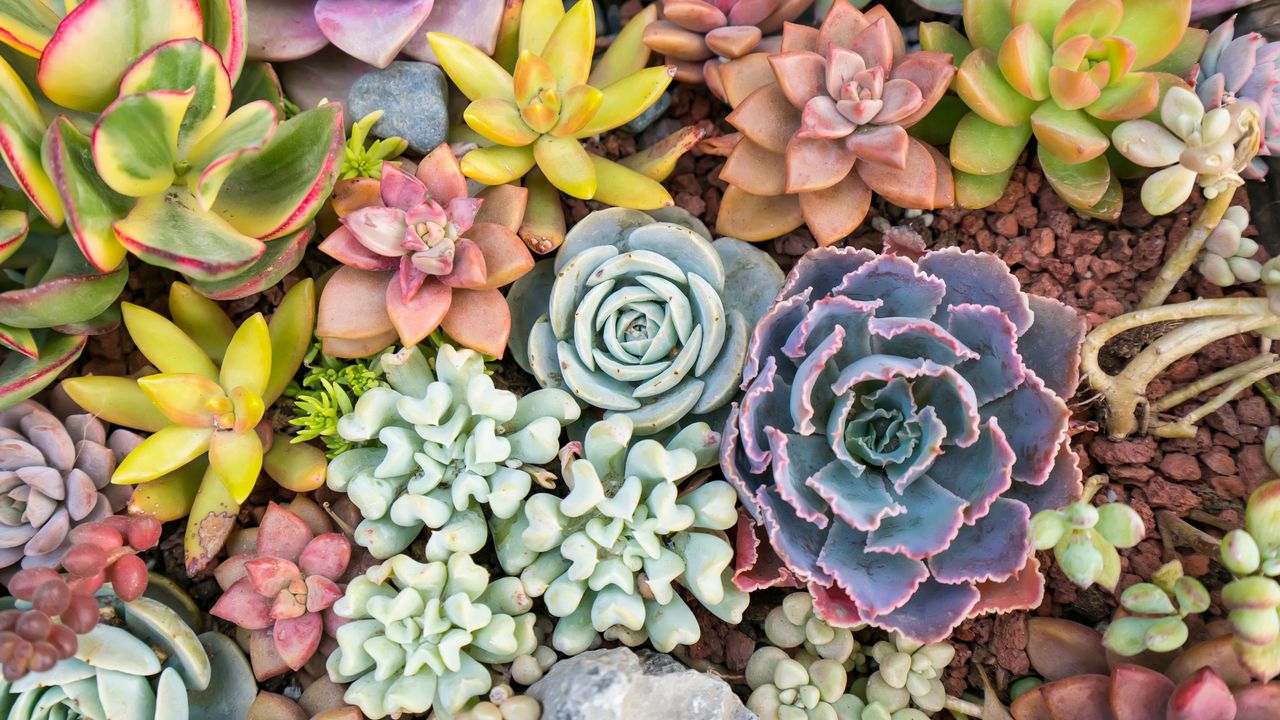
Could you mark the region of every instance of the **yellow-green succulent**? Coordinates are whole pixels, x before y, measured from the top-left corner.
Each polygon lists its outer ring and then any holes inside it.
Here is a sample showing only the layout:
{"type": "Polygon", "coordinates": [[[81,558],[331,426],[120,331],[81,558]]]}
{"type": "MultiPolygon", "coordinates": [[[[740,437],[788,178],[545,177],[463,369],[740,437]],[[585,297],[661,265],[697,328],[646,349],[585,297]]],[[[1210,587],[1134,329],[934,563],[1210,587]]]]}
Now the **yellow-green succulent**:
{"type": "MultiPolygon", "coordinates": [[[[671,197],[659,182],[635,170],[587,152],[580,140],[617,128],[640,115],[662,95],[674,76],[673,66],[645,67],[649,53],[640,40],[641,33],[624,30],[592,70],[596,36],[594,8],[590,0],[581,0],[567,12],[559,0],[525,0],[520,17],[517,60],[509,70],[466,41],[444,33],[428,32],[428,38],[446,73],[471,102],[463,116],[468,127],[493,145],[473,150],[462,158],[462,170],[470,178],[491,186],[516,181],[536,168],[558,189],[571,196],[636,209],[652,209],[672,205],[671,197]]],[[[652,10],[633,20],[637,27],[654,19],[652,10]]]]}

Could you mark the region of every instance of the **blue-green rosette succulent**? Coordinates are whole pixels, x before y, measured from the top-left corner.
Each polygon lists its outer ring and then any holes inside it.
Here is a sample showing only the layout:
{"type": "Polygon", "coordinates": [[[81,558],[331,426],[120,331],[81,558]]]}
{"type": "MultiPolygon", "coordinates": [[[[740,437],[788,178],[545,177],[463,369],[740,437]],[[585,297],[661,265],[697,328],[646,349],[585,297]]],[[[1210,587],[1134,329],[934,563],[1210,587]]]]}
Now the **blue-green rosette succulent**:
{"type": "Polygon", "coordinates": [[[519,575],[529,596],[542,597],[549,612],[559,619],[551,638],[554,648],[570,655],[587,650],[600,632],[634,646],[647,640],[662,653],[700,639],[699,624],[675,587],[681,585],[712,613],[730,623],[740,622],[749,598],[731,583],[733,550],[723,532],[737,523],[736,492],[727,482],[713,479],[687,491],[681,485],[700,468],[714,464],[720,437],[704,423],[691,424],[664,445],[653,438],[632,442],[633,429],[629,416],[618,414],[590,426],[580,447],[575,443],[563,456],[563,476],[570,489],[565,498],[542,492],[529,498],[519,516],[492,522],[499,560],[507,574],[519,575]]]}
{"type": "Polygon", "coordinates": [[[464,553],[455,553],[445,561],[418,562],[406,555],[398,555],[372,568],[348,584],[344,596],[333,606],[336,615],[350,620],[335,633],[338,647],[328,658],[327,669],[333,682],[350,683],[343,699],[374,719],[434,711],[437,717],[450,718],[465,709],[472,700],[490,691],[493,679],[485,664],[506,663],[536,650],[535,615],[529,612],[532,604],[519,579],[507,576],[490,583],[490,574],[464,553]]]}
{"type": "Polygon", "coordinates": [[[727,405],[739,387],[750,333],[782,285],[783,273],[766,253],[740,240],[725,238],[714,240],[703,224],[682,210],[672,209],[647,213],[612,207],[589,215],[572,228],[555,258],[543,261],[513,285],[509,298],[512,311],[511,352],[520,365],[536,376],[542,387],[564,387],[580,401],[613,414],[627,414],[637,434],[650,435],[679,422],[687,416],[705,416],[727,405]]]}
{"type": "Polygon", "coordinates": [[[359,445],[336,456],[329,465],[327,480],[330,489],[346,492],[364,518],[355,530],[355,541],[381,560],[405,550],[425,527],[434,530],[427,544],[427,559],[443,559],[453,552],[476,553],[484,544],[488,536],[480,505],[487,504],[494,518],[513,517],[532,487],[531,465],[550,462],[558,455],[562,426],[579,418],[579,406],[563,390],[545,389],[521,397],[496,387],[485,371],[481,354],[443,344],[435,356],[434,371],[418,347],[383,356],[380,363],[390,387],[373,387],[358,399],[352,412],[338,419],[337,431],[344,440],[359,445]]]}

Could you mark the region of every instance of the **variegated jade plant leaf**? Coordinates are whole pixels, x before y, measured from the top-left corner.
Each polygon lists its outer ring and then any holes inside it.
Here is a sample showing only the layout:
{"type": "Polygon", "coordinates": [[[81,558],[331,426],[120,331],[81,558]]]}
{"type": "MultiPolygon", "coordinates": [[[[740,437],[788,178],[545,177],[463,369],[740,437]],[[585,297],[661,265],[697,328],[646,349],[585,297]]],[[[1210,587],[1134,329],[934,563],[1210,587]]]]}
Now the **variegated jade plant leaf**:
{"type": "Polygon", "coordinates": [[[295,285],[284,298],[269,324],[259,312],[236,328],[221,309],[183,284],[174,283],[169,297],[172,321],[147,309],[124,302],[123,320],[135,344],[159,372],[136,379],[104,376],[71,378],[61,385],[84,409],[112,423],[153,433],[118,464],[111,482],[137,486],[130,510],[148,512],[166,522],[190,515],[185,542],[188,573],[198,573],[216,556],[232,527],[239,507],[256,484],[267,451],[277,458],[265,467],[274,479],[289,490],[308,491],[324,482],[324,453],[314,446],[277,441],[263,416],[296,372],[311,340],[315,309],[314,283],[309,279],[295,285]]]}

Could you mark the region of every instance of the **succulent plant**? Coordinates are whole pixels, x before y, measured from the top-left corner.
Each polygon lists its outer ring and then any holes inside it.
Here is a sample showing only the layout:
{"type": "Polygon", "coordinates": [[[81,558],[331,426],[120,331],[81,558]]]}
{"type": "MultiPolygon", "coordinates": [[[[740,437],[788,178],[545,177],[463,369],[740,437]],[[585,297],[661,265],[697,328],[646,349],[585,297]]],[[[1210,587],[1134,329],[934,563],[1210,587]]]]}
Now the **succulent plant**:
{"type": "Polygon", "coordinates": [[[1235,20],[1234,15],[1211,33],[1199,63],[1194,89],[1208,111],[1243,101],[1252,101],[1260,111],[1262,141],[1258,156],[1245,171],[1245,178],[1258,179],[1266,175],[1268,166],[1261,158],[1280,151],[1280,43],[1270,42],[1256,32],[1234,38],[1235,20]]]}
{"type": "Polygon", "coordinates": [[[343,587],[337,583],[346,571],[351,555],[350,541],[340,533],[314,534],[302,519],[272,502],[258,527],[255,552],[230,556],[215,571],[215,577],[224,592],[210,610],[211,614],[252,632],[257,636],[251,644],[251,658],[255,675],[260,681],[289,670],[299,670],[315,654],[325,633],[327,612],[342,595],[343,587]]]}
{"type": "Polygon", "coordinates": [[[1187,615],[1203,613],[1208,609],[1210,600],[1209,592],[1199,580],[1184,575],[1180,561],[1174,560],[1158,569],[1153,575],[1152,582],[1137,583],[1129,587],[1121,594],[1120,604],[1129,614],[1114,620],[1105,631],[1103,641],[1107,648],[1122,656],[1131,657],[1148,650],[1159,653],[1172,652],[1184,644],[1189,636],[1189,630],[1183,620],[1187,615]]]}
{"type": "Polygon", "coordinates": [[[800,659],[802,663],[808,659],[825,659],[837,661],[847,670],[865,670],[867,663],[867,654],[853,634],[860,626],[852,628],[834,627],[820,617],[815,610],[813,597],[808,592],[795,592],[786,596],[781,604],[773,608],[765,618],[764,627],[768,641],[772,646],[786,650],[802,648],[806,655],[800,659]]]}
{"type": "Polygon", "coordinates": [[[124,429],[113,430],[109,438],[105,424],[91,414],[77,413],[60,418],[39,403],[29,399],[0,413],[0,547],[0,570],[7,576],[20,567],[56,567],[71,545],[69,534],[75,527],[102,519],[122,509],[129,500],[129,490],[109,484],[117,463],[142,439],[124,429]]]}
{"type": "Polygon", "coordinates": [[[1120,575],[1120,558],[1116,548],[1131,548],[1144,538],[1146,530],[1141,517],[1129,506],[1119,501],[1096,506],[1091,503],[1093,492],[1101,485],[1091,483],[1092,487],[1078,500],[1060,509],[1046,509],[1037,513],[1031,520],[1032,545],[1038,550],[1053,549],[1055,557],[1064,574],[1077,585],[1085,589],[1096,583],[1109,590],[1114,590],[1120,575]]]}
{"type": "Polygon", "coordinates": [[[344,264],[326,285],[321,297],[317,331],[327,355],[342,357],[364,357],[383,350],[396,337],[403,346],[414,346],[440,327],[460,344],[498,358],[504,354],[510,327],[509,310],[499,288],[521,277],[534,266],[532,256],[513,228],[494,222],[474,222],[483,200],[468,197],[466,180],[448,144],[442,144],[425,157],[414,176],[392,163],[384,163],[380,183],[381,204],[356,209],[340,218],[344,225],[321,242],[320,249],[344,264]]]}
{"type": "Polygon", "coordinates": [[[1043,592],[1028,530],[1032,513],[1070,503],[1081,494],[1080,472],[1067,441],[1067,406],[1078,382],[1077,354],[1084,327],[1074,312],[1054,300],[1025,295],[1005,265],[993,256],[950,249],[926,253],[917,261],[850,248],[818,248],[800,258],[775,302],[754,332],[744,373],[744,398],[732,411],[724,435],[720,466],[739,491],[753,520],[739,529],[735,583],[753,589],[797,580],[808,584],[818,615],[837,627],[867,623],[921,642],[939,641],[964,619],[977,614],[1038,605],[1043,592]]]}
{"type": "Polygon", "coordinates": [[[542,712],[540,703],[531,696],[515,693],[511,685],[498,685],[491,689],[486,700],[480,701],[466,711],[456,716],[456,720],[540,720],[542,712]]]}
{"type": "Polygon", "coordinates": [[[676,67],[675,80],[694,84],[706,82],[714,92],[722,92],[718,72],[721,60],[732,60],[753,52],[778,52],[781,48],[780,33],[786,24],[795,21],[813,5],[814,0],[664,0],[660,3],[662,19],[646,26],[643,43],[676,67]]]}
{"type": "Polygon", "coordinates": [[[635,432],[646,435],[723,408],[736,391],[747,348],[747,336],[782,283],[782,273],[765,253],[732,237],[712,240],[704,225],[680,209],[653,215],[614,207],[593,213],[574,225],[555,259],[540,262],[533,272],[514,285],[508,299],[513,309],[512,353],[519,364],[536,376],[543,387],[564,387],[582,402],[631,419],[635,432]]]}
{"type": "Polygon", "coordinates": [[[872,647],[871,654],[878,666],[868,681],[866,695],[869,704],[880,704],[890,715],[912,706],[930,716],[942,710],[947,697],[940,676],[955,656],[955,648],[946,642],[924,644],[905,639],[895,632],[891,641],[879,641],[872,647]]]}
{"type": "Polygon", "coordinates": [[[1255,677],[1270,680],[1280,674],[1280,522],[1280,481],[1271,481],[1260,486],[1250,497],[1246,506],[1244,528],[1233,530],[1223,537],[1220,549],[1222,562],[1235,578],[1222,589],[1222,602],[1234,633],[1233,645],[1241,662],[1255,677]]]}
{"type": "Polygon", "coordinates": [[[339,180],[348,180],[361,177],[376,179],[381,177],[382,166],[385,161],[393,160],[400,156],[408,147],[407,141],[399,137],[391,137],[377,140],[366,147],[368,135],[372,127],[385,114],[381,109],[368,114],[354,123],[350,131],[345,148],[339,175],[339,180]]]}
{"type": "Polygon", "coordinates": [[[309,224],[336,180],[342,144],[342,108],[329,104],[280,123],[275,106],[262,99],[232,109],[232,90],[244,61],[243,3],[229,0],[198,3],[194,0],[87,0],[54,22],[49,40],[26,50],[40,59],[36,81],[39,103],[25,81],[34,71],[25,57],[0,66],[8,112],[0,119],[5,161],[30,198],[55,227],[65,222],[85,258],[102,273],[113,271],[130,252],[147,262],[184,273],[211,295],[239,298],[273,284],[297,264],[314,228],[309,224]],[[80,112],[96,114],[88,136],[70,118],[80,112]],[[47,124],[41,103],[60,114],[47,124]]]}
{"type": "Polygon", "coordinates": [[[1141,192],[1142,205],[1153,215],[1168,214],[1186,202],[1197,183],[1206,198],[1211,199],[1221,193],[1232,192],[1244,182],[1240,174],[1253,158],[1258,148],[1260,116],[1257,107],[1251,103],[1235,103],[1206,112],[1196,94],[1190,90],[1177,86],[1169,88],[1160,104],[1161,124],[1146,119],[1130,120],[1119,124],[1112,133],[1112,140],[1119,154],[1140,166],[1159,169],[1144,181],[1141,192]]]}
{"type": "Polygon", "coordinates": [[[1262,276],[1262,264],[1253,259],[1258,250],[1258,244],[1253,239],[1242,236],[1250,223],[1249,212],[1242,206],[1231,206],[1208,237],[1197,265],[1197,270],[1209,282],[1222,287],[1258,281],[1262,276]]]}
{"type": "MultiPolygon", "coordinates": [[[[1137,0],[1079,0],[1051,4],[1021,3],[1014,5],[998,0],[965,0],[964,27],[973,50],[959,60],[954,89],[971,111],[961,119],[951,140],[950,159],[956,172],[956,198],[965,207],[984,207],[999,199],[1024,148],[1034,134],[1040,165],[1054,190],[1071,206],[1090,215],[1111,219],[1118,218],[1123,198],[1106,153],[1111,144],[1107,133],[1114,123],[1141,118],[1156,108],[1162,90],[1181,81],[1160,71],[1181,75],[1193,65],[1206,36],[1200,31],[1187,32],[1192,0],[1145,2],[1137,0]]],[[[922,28],[922,43],[929,50],[939,41],[969,51],[967,41],[927,25],[922,28]]]]}
{"type": "Polygon", "coordinates": [[[123,303],[124,323],[138,349],[159,372],[134,379],[105,376],[66,379],[61,386],[80,406],[106,421],[153,433],[120,461],[112,476],[112,483],[137,486],[130,502],[130,511],[154,513],[162,522],[190,516],[185,542],[187,569],[192,574],[207,566],[220,549],[232,527],[236,511],[254,487],[262,468],[287,490],[310,491],[324,481],[323,451],[308,445],[291,445],[285,435],[275,436],[263,416],[294,375],[311,340],[315,304],[313,283],[309,278],[295,285],[285,296],[269,324],[259,312],[237,328],[219,307],[179,282],[171,287],[169,305],[173,321],[139,306],[123,303]]]}
{"type": "Polygon", "coordinates": [[[287,388],[284,395],[293,399],[295,418],[288,422],[300,429],[290,442],[296,443],[319,439],[325,444],[327,457],[331,458],[351,448],[351,444],[337,433],[337,422],[341,416],[354,410],[354,401],[370,389],[386,385],[378,360],[342,360],[325,356],[321,351],[321,344],[315,343],[302,363],[307,372],[303,379],[287,388]]]}
{"type": "Polygon", "coordinates": [[[583,441],[562,454],[562,473],[570,492],[563,498],[547,493],[536,493],[525,502],[523,513],[493,523],[499,561],[509,575],[519,574],[530,597],[543,597],[549,612],[559,618],[552,636],[553,647],[570,656],[586,650],[600,633],[613,630],[629,646],[648,641],[661,652],[698,641],[701,627],[675,588],[678,582],[706,608],[726,622],[740,622],[749,598],[731,583],[732,548],[722,532],[736,524],[736,498],[730,484],[714,479],[682,493],[681,484],[700,468],[714,463],[720,437],[704,423],[691,424],[664,444],[651,438],[633,442],[633,427],[628,415],[618,414],[590,426],[583,441]]]}
{"type": "Polygon", "coordinates": [[[434,371],[418,347],[382,356],[381,365],[390,386],[373,388],[360,397],[352,412],[338,419],[338,434],[347,441],[362,444],[336,456],[329,467],[328,487],[346,493],[364,517],[355,531],[355,541],[381,560],[403,551],[426,527],[434,531],[426,546],[429,559],[445,559],[452,552],[474,552],[484,545],[488,534],[478,506],[483,503],[496,518],[510,518],[518,512],[536,477],[546,473],[535,466],[552,461],[559,451],[561,427],[579,418],[579,409],[567,392],[546,389],[520,397],[495,387],[477,352],[445,345],[434,355],[434,371]]]}
{"type": "Polygon", "coordinates": [[[328,659],[329,676],[336,682],[351,682],[343,698],[374,720],[404,713],[424,713],[433,709],[438,716],[451,717],[492,688],[492,678],[484,663],[502,663],[531,652],[537,643],[533,631],[535,615],[529,612],[532,604],[519,579],[508,576],[491,582],[488,572],[464,553],[455,553],[442,560],[420,563],[405,555],[397,555],[349,582],[345,595],[333,606],[337,615],[350,620],[337,631],[338,648],[328,659]]]}
{"type": "MultiPolygon", "coordinates": [[[[519,54],[511,73],[466,40],[445,33],[431,32],[427,36],[444,70],[471,102],[463,115],[468,127],[494,145],[473,150],[461,159],[465,176],[491,186],[516,181],[536,167],[554,187],[573,197],[640,209],[653,209],[673,204],[669,194],[658,182],[639,172],[586,151],[580,140],[617,128],[640,115],[661,96],[673,78],[674,68],[663,66],[645,68],[648,52],[638,41],[615,43],[592,68],[596,34],[593,3],[580,0],[567,12],[558,0],[529,0],[521,11],[518,42],[519,54]]],[[[648,11],[638,22],[645,22],[655,11],[648,11]]]]}
{"type": "Polygon", "coordinates": [[[835,1],[818,31],[791,23],[783,30],[782,52],[768,56],[766,69],[754,56],[731,62],[719,70],[727,98],[734,109],[727,119],[742,135],[720,173],[728,184],[717,219],[718,232],[752,242],[774,238],[806,224],[821,245],[829,245],[852,233],[864,220],[873,192],[904,208],[932,209],[953,204],[953,183],[945,158],[906,130],[926,116],[945,93],[955,71],[946,52],[906,52],[902,32],[882,5],[862,13],[845,0],[835,1]]]}
{"type": "MultiPolygon", "coordinates": [[[[812,660],[807,665],[790,657],[781,649],[766,646],[756,651],[749,659],[745,674],[748,685],[752,691],[747,703],[748,709],[764,720],[861,720],[866,705],[863,700],[847,692],[848,675],[839,662],[827,659],[812,660]]],[[[893,720],[915,720],[905,716],[893,720]]]]}
{"type": "Polygon", "coordinates": [[[13,720],[53,717],[74,718],[131,718],[177,720],[223,717],[245,717],[257,692],[246,660],[231,640],[215,633],[199,633],[195,603],[173,585],[165,582],[164,601],[143,597],[126,603],[107,591],[102,599],[115,622],[101,623],[80,638],[74,656],[60,661],[49,670],[31,673],[17,681],[0,683],[0,704],[13,720]]]}

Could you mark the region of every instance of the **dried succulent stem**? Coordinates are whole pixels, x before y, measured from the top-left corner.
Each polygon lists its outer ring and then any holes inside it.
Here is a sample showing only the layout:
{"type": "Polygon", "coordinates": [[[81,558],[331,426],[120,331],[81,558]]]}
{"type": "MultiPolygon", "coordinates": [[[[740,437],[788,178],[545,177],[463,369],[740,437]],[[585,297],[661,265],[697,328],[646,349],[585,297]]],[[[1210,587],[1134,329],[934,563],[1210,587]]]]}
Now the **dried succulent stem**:
{"type": "Polygon", "coordinates": [[[973,702],[951,696],[947,696],[945,700],[944,707],[946,710],[982,720],[988,720],[984,715],[984,711],[983,707],[973,702]]]}
{"type": "MultiPolygon", "coordinates": [[[[1176,438],[1194,437],[1196,430],[1195,424],[1237,396],[1251,385],[1269,376],[1280,372],[1280,360],[1276,355],[1268,353],[1214,374],[1206,380],[1221,376],[1211,387],[1230,380],[1229,384],[1213,399],[1173,423],[1155,425],[1152,431],[1157,437],[1176,438]]],[[[1170,396],[1166,396],[1158,403],[1152,405],[1152,409],[1158,409],[1170,396]]],[[[1167,407],[1172,407],[1180,403],[1173,403],[1167,407]]]]}
{"type": "Polygon", "coordinates": [[[1151,403],[1152,411],[1163,412],[1171,409],[1195,397],[1201,393],[1250,373],[1255,370],[1275,363],[1280,357],[1270,353],[1254,357],[1249,360],[1211,374],[1166,395],[1151,403]]]}
{"type": "Polygon", "coordinates": [[[1209,557],[1216,557],[1220,546],[1220,540],[1197,528],[1181,518],[1174,511],[1162,510],[1156,513],[1157,526],[1161,535],[1165,559],[1177,558],[1176,548],[1180,546],[1190,548],[1209,557]]]}
{"type": "Polygon", "coordinates": [[[1145,428],[1145,417],[1140,423],[1139,410],[1147,405],[1146,388],[1152,380],[1176,361],[1194,353],[1212,342],[1240,333],[1254,331],[1275,323],[1265,298],[1221,298],[1197,300],[1173,305],[1139,309],[1105,322],[1088,334],[1083,345],[1081,367],[1090,384],[1106,401],[1106,426],[1110,438],[1123,438],[1145,428]],[[1162,323],[1183,323],[1151,343],[1129,362],[1118,375],[1107,375],[1099,365],[1099,355],[1109,341],[1127,331],[1162,323]]]}
{"type": "Polygon", "coordinates": [[[1230,206],[1234,195],[1233,191],[1221,193],[1206,203],[1197,216],[1195,222],[1185,235],[1171,256],[1166,260],[1153,284],[1138,304],[1139,309],[1154,308],[1162,305],[1171,293],[1176,284],[1194,263],[1211,233],[1217,226],[1230,206]]]}

